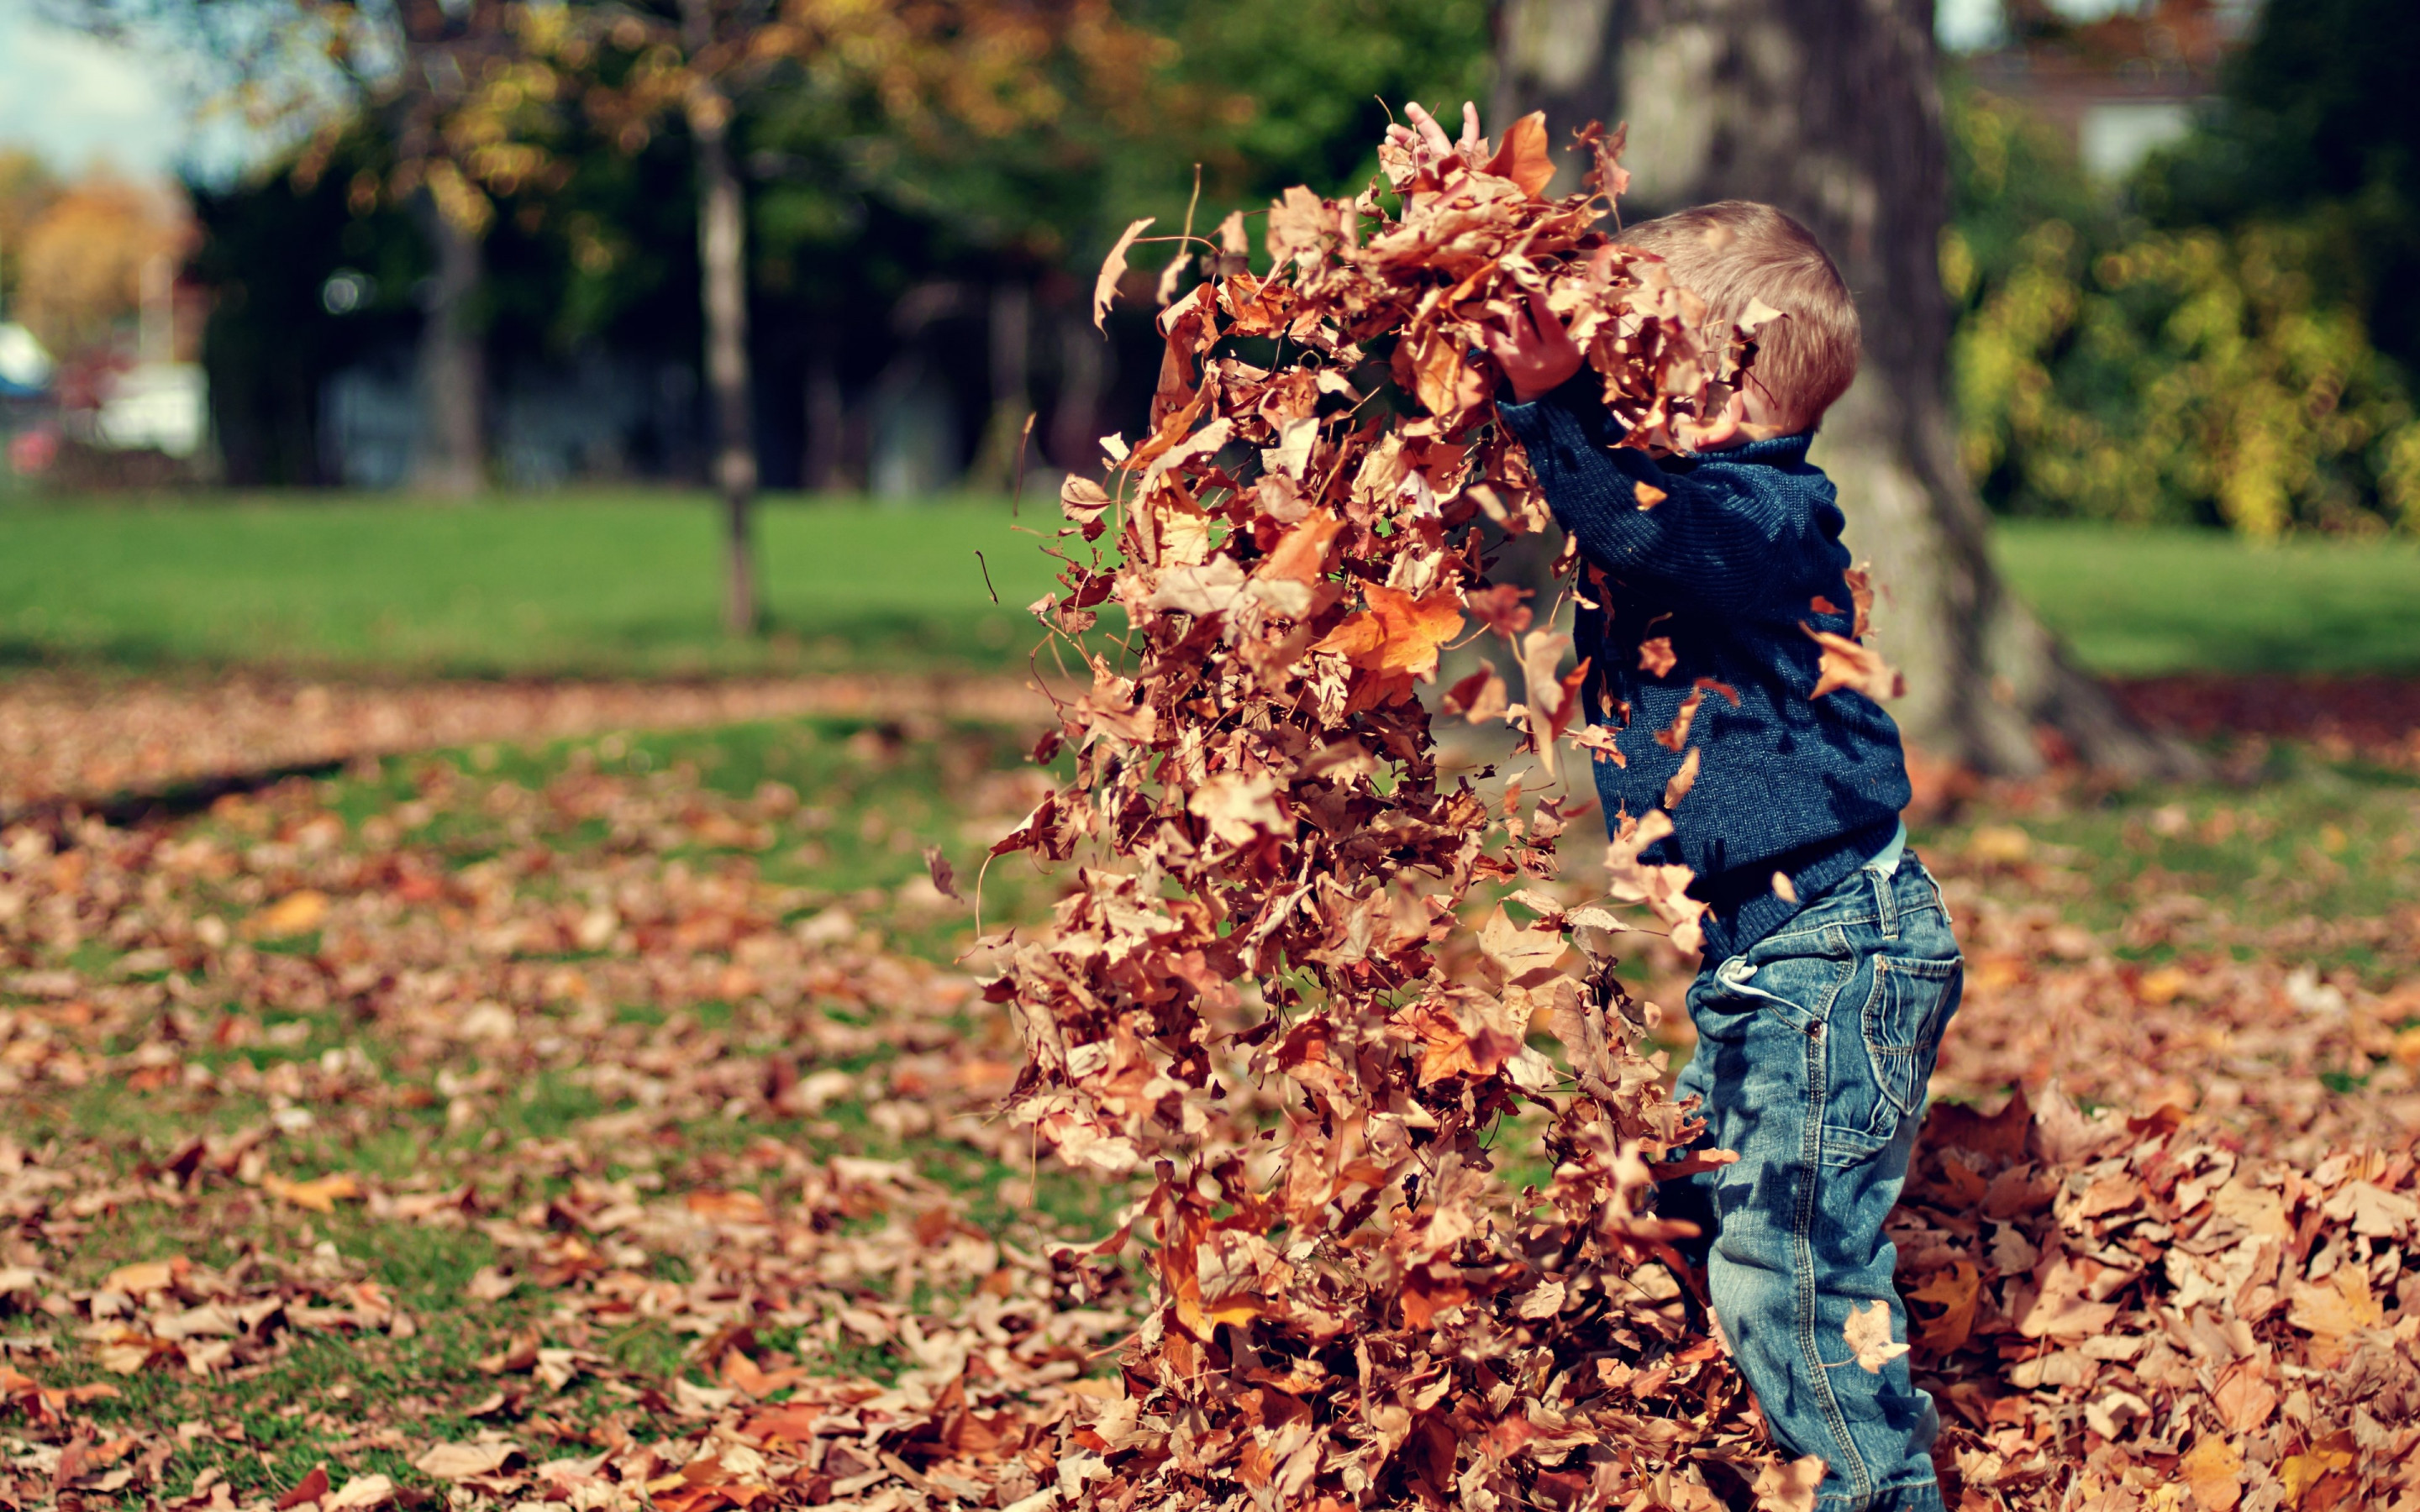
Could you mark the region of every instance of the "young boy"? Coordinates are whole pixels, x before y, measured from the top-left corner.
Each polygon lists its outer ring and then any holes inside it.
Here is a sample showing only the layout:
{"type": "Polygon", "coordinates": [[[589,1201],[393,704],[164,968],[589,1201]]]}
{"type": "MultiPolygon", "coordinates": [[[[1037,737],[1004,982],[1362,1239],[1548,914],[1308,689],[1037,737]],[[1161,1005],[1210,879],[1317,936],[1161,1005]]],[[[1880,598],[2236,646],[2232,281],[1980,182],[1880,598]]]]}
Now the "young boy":
{"type": "Polygon", "coordinates": [[[1689,733],[1700,771],[1671,810],[1675,830],[1642,858],[1693,869],[1692,894],[1709,904],[1703,968],[1686,996],[1699,1043],[1675,1091],[1703,1099],[1708,1146],[1738,1151],[1739,1162],[1667,1186],[1665,1213],[1699,1223],[1717,1322],[1780,1444],[1826,1461],[1817,1501],[1826,1512],[1942,1508],[1929,1450],[1939,1426],[1929,1396],[1914,1388],[1904,1356],[1868,1369],[1848,1339],[1851,1316],[1885,1306],[1894,1340],[1907,1336],[1884,1225],[1902,1187],[1941,1035],[1960,998],[1962,964],[1936,884],[1906,846],[1900,812],[1910,795],[1897,727],[1881,707],[1853,689],[1815,696],[1821,649],[1809,627],[1846,636],[1855,627],[1841,514],[1829,481],[1806,459],[1814,428],[1855,376],[1857,315],[1836,268],[1803,226],[1769,206],[1725,201],[1625,229],[1621,244],[1658,255],[1722,330],[1758,298],[1786,316],[1763,327],[1745,391],[1700,451],[1658,462],[1622,439],[1580,351],[1541,300],[1488,347],[1512,393],[1498,411],[1524,445],[1551,507],[1606,584],[1580,626],[1595,717],[1615,727],[1624,764],[1595,764],[1607,818],[1657,809],[1684,755],[1659,743],[1689,694],[1708,686],[1689,733]]]}

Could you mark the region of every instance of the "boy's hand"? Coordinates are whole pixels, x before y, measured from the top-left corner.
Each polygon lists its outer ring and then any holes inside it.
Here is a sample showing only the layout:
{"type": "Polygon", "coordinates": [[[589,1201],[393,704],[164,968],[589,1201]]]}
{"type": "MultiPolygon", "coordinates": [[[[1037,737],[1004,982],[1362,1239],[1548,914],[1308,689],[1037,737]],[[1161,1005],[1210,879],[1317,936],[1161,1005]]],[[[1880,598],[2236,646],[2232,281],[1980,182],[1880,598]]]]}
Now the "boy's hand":
{"type": "Polygon", "coordinates": [[[1457,159],[1465,169],[1479,166],[1489,160],[1488,143],[1481,133],[1480,116],[1475,104],[1466,100],[1463,108],[1462,134],[1459,143],[1449,141],[1441,125],[1419,102],[1406,103],[1405,112],[1411,125],[1390,124],[1386,136],[1409,153],[1416,170],[1432,171],[1442,177],[1447,161],[1457,159]]]}
{"type": "Polygon", "coordinates": [[[1516,308],[1507,318],[1505,332],[1484,332],[1484,347],[1512,387],[1516,403],[1528,403],[1559,387],[1577,374],[1584,361],[1583,353],[1540,292],[1529,293],[1527,312],[1516,308]]]}
{"type": "Polygon", "coordinates": [[[1677,418],[1671,427],[1675,439],[1689,452],[1703,453],[1729,450],[1753,439],[1747,425],[1748,406],[1744,395],[1734,389],[1715,412],[1702,421],[1677,418]]]}

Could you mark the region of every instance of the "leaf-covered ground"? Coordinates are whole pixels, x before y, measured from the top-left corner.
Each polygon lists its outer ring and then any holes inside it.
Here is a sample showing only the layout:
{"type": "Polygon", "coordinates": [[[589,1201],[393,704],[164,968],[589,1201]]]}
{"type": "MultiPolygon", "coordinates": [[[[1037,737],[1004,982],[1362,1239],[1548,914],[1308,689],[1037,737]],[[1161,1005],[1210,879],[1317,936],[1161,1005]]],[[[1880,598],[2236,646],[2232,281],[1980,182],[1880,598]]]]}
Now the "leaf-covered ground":
{"type": "MultiPolygon", "coordinates": [[[[954,954],[972,934],[977,860],[1038,792],[1012,730],[805,721],[385,758],[118,827],[48,810],[6,831],[0,918],[0,1499],[18,1505],[431,1504],[463,1494],[606,1504],[1053,1505],[1064,1425],[1113,1444],[1128,1294],[1051,1266],[1050,1244],[1106,1233],[1122,1194],[1033,1160],[1021,1133],[990,1117],[1019,1054],[954,954]],[[933,886],[924,849],[955,862],[962,903],[933,886]]],[[[1950,1410],[1944,1462],[1978,1505],[2354,1506],[2410,1449],[2413,1140],[2420,1132],[2420,786],[2380,748],[2240,748],[2226,779],[2186,791],[2104,793],[2073,783],[1976,795],[1916,841],[1945,882],[1971,958],[1970,990],[1934,1088],[1947,1101],[1900,1232],[1923,1367],[1950,1410]],[[2039,1116],[1981,1119],[2022,1083],[2039,1116]]],[[[1038,915],[1053,884],[1003,862],[982,880],[985,924],[1038,915]]],[[[1645,995],[1677,1010],[1680,963],[1640,938],[1645,995]]],[[[1655,1030],[1684,1055],[1676,1012],[1655,1030]]]]}

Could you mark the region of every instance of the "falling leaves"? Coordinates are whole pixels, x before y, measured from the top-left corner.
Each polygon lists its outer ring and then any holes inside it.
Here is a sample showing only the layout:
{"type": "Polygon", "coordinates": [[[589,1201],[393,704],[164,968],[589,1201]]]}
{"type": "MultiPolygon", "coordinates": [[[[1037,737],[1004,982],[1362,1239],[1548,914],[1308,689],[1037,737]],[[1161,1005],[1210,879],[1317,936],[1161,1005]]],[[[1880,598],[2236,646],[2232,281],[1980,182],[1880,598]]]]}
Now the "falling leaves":
{"type": "MultiPolygon", "coordinates": [[[[1610,402],[1644,445],[1666,450],[1726,377],[1732,343],[1601,231],[1602,196],[1541,199],[1556,173],[1542,116],[1516,123],[1485,164],[1380,153],[1402,208],[1292,188],[1267,213],[1268,276],[1227,270],[1171,304],[1153,429],[1111,471],[1121,534],[1062,561],[1064,593],[1038,609],[1058,659],[1093,668],[1092,688],[1061,699],[1052,746],[1075,751],[1074,775],[996,849],[1074,861],[1047,933],[1001,942],[989,998],[1016,1015],[1028,1054],[1011,1112],[1075,1169],[1143,1175],[1149,1189],[1091,1256],[1136,1255],[1150,1270],[1149,1320],[1122,1350],[1115,1403],[1081,1414],[1056,1491],[1092,1504],[1621,1504],[1715,1461],[1795,1505],[1808,1483],[1759,1440],[1730,1366],[1681,1313],[1662,1244],[1683,1230],[1650,1214],[1651,1165],[1696,1132],[1639,1054],[1620,978],[1594,956],[1574,976],[1569,949],[1612,938],[1533,893],[1490,914],[1474,939],[1459,921],[1476,886],[1552,873],[1555,839],[1584,807],[1563,797],[1484,803],[1468,778],[1440,776],[1427,710],[1412,694],[1472,618],[1516,649],[1523,702],[1487,667],[1453,684],[1442,707],[1471,721],[1517,717],[1549,782],[1567,745],[1619,761],[1609,730],[1589,723],[1570,635],[1539,623],[1517,587],[1487,581],[1485,520],[1520,534],[1547,522],[1523,459],[1495,417],[1478,334],[1538,288],[1590,313],[1581,332],[1610,402]],[[1520,1193],[1487,1156],[1482,1132],[1513,1118],[1534,1132],[1549,1177],[1520,1193]],[[1127,616],[1114,659],[1082,640],[1063,606],[1116,600],[1127,616]],[[1395,385],[1388,418],[1352,426],[1319,422],[1327,395],[1357,404],[1382,373],[1395,385]],[[1222,338],[1284,332],[1274,370],[1249,364],[1222,338]]],[[[1676,944],[1697,929],[1686,868],[1638,861],[1670,820],[1637,824],[1613,891],[1671,918],[1676,944]]],[[[1091,500],[1067,508],[1079,531],[1106,517],[1091,500]]]]}
{"type": "Polygon", "coordinates": [[[955,886],[954,868],[939,846],[928,846],[923,851],[928,875],[938,892],[951,901],[961,901],[955,886]]]}
{"type": "Polygon", "coordinates": [[[1460,632],[1464,618],[1458,594],[1443,589],[1421,600],[1383,585],[1373,585],[1367,590],[1368,609],[1350,617],[1310,649],[1340,656],[1352,665],[1388,680],[1407,677],[1423,681],[1434,681],[1440,647],[1460,632]]]}
{"type": "MultiPolygon", "coordinates": [[[[0,1075],[17,1102],[191,1097],[260,1120],[133,1152],[0,1140],[0,1197],[13,1222],[0,1401],[40,1467],[7,1469],[28,1504],[66,1489],[207,1507],[225,1482],[174,1480],[198,1435],[96,1422],[177,1382],[231,1389],[310,1341],[381,1357],[439,1321],[321,1233],[476,1238],[479,1263],[444,1286],[442,1326],[484,1329],[456,1415],[374,1446],[394,1476],[287,1473],[265,1492],[332,1507],[454,1497],[582,1506],[1499,1505],[1810,1505],[1821,1462],[1779,1458],[1695,1304],[1651,1194],[1698,1125],[1670,1102],[1613,954],[1626,941],[1659,973],[1699,943],[1688,870],[1650,861],[1698,773],[1687,719],[1653,734],[1681,759],[1657,811],[1618,816],[1605,883],[1670,932],[1642,939],[1555,864],[1554,842],[1588,808],[1566,790],[1494,797],[1439,762],[1416,686],[1466,628],[1513,646],[1531,745],[1617,758],[1609,727],[1587,723],[1569,644],[1487,570],[1477,521],[1528,531],[1544,515],[1466,380],[1459,326],[1531,278],[1704,356],[1690,326],[1590,239],[1599,208],[1538,200],[1537,164],[1509,133],[1497,168],[1404,189],[1398,216],[1297,190],[1270,226],[1287,266],[1259,279],[1225,261],[1164,322],[1172,401],[1104,486],[1065,487],[1064,588],[1042,611],[1071,652],[1037,769],[946,846],[897,836],[903,885],[814,896],[767,880],[755,857],[830,833],[815,794],[718,795],[678,773],[422,783],[411,823],[325,812],[305,785],[193,824],[13,832],[0,933],[10,951],[0,1075]],[[1033,1138],[1110,1201],[1099,1227],[1070,1237],[1004,1196],[1005,1221],[904,1162],[753,1136],[755,1119],[858,1130],[921,1139],[1034,1180],[1033,1138]],[[944,852],[964,843],[1060,862],[1043,912],[970,950],[983,980],[889,951],[884,919],[955,892],[944,852]],[[460,1167],[397,1174],[329,1143],[419,1120],[472,1134],[546,1082],[597,1100],[560,1138],[499,1138],[460,1167]],[[65,1280],[90,1216],[131,1205],[250,1213],[266,1243],[164,1241],[65,1280]],[[1379,339],[1413,328],[1431,412],[1326,424],[1319,407],[1359,403],[1379,339]],[[434,814],[493,820],[500,841],[457,855],[415,829],[434,814]],[[1259,371],[1218,345],[1246,330],[1318,360],[1259,371]],[[632,1365],[605,1342],[659,1330],[678,1365],[632,1365]],[[335,1024],[390,1064],[292,1038],[288,1026],[335,1024]]],[[[1936,1102],[1893,1233],[1910,1324],[1902,1346],[1879,1302],[1851,1317],[1846,1369],[1904,1352],[1942,1407],[1952,1505],[2389,1507],[2420,1436],[2412,1318],[2420,1229],[2400,1038],[2412,1005],[2370,982],[2181,955],[2154,968],[2065,922],[2061,849],[2015,829],[1964,861],[2039,893],[2026,912],[1957,895],[1971,991],[1942,1074],[1966,1096],[2054,1063],[2093,1079],[2097,1117],[2046,1093],[1992,1115],[1936,1102]],[[2239,1124],[2219,1129],[2146,1093],[2164,1074],[2232,1086],[2239,1124]],[[2378,1096],[2304,1095],[2365,1065],[2378,1096]]],[[[1650,444],[1693,395],[1607,328],[1590,358],[1650,444]]],[[[1484,668],[1442,695],[1457,717],[1511,715],[1505,678],[1484,668]]]]}
{"type": "Polygon", "coordinates": [[[1880,702],[1897,698],[1905,692],[1904,677],[1883,658],[1878,650],[1853,639],[1802,625],[1822,649],[1819,660],[1819,680],[1808,697],[1817,699],[1840,688],[1850,688],[1880,702]]]}
{"type": "Polygon", "coordinates": [[[1154,223],[1154,218],[1144,217],[1132,222],[1124,229],[1108,253],[1097,274],[1092,296],[1093,318],[1097,329],[1105,330],[1106,317],[1113,303],[1117,285],[1126,271],[1128,255],[1138,237],[1154,223]]]}
{"type": "Polygon", "coordinates": [[[1851,1310],[1843,1328],[1843,1335],[1853,1352],[1854,1364],[1867,1372],[1878,1372],[1890,1361],[1909,1352],[1910,1345],[1893,1341],[1891,1309],[1886,1302],[1876,1298],[1867,1308],[1851,1310]]]}

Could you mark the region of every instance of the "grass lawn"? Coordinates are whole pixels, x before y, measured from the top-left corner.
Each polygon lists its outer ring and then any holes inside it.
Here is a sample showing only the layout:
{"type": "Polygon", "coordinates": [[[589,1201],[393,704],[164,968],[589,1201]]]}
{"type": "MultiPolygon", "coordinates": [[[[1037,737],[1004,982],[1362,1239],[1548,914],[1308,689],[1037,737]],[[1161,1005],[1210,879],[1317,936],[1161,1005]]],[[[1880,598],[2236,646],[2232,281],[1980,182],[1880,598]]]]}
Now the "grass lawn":
{"type": "MultiPolygon", "coordinates": [[[[29,504],[0,510],[0,659],[21,663],[70,660],[141,669],[237,663],[479,675],[577,672],[681,674],[958,663],[1004,666],[1022,657],[1032,638],[1022,609],[1050,585],[1034,536],[1016,534],[1005,501],[935,501],[909,507],[772,501],[759,514],[763,594],[771,634],[756,644],[733,644],[720,631],[721,517],[703,496],[629,493],[442,505],[355,496],[232,498],[178,504],[29,504]],[[981,549],[1001,603],[985,590],[981,549]]],[[[1026,500],[1026,521],[1048,530],[1057,522],[1054,503],[1026,500]]]]}
{"type": "MultiPolygon", "coordinates": [[[[1048,563],[999,501],[960,500],[886,507],[860,501],[769,500],[760,515],[764,590],[771,634],[737,645],[719,632],[720,517],[702,496],[628,491],[443,506],[366,496],[232,496],[168,504],[25,502],[0,509],[0,663],[71,662],[135,669],[267,663],[301,670],[469,674],[697,673],[946,665],[1002,669],[1019,661],[1034,638],[1020,608],[1049,587],[1048,563]],[[982,549],[1001,602],[994,606],[974,554],[982,549]]],[[[2022,523],[2004,528],[1999,549],[2006,573],[2093,667],[2111,672],[2420,671],[2420,543],[2319,541],[2262,548],[2216,533],[2022,523]]],[[[1048,530],[1057,517],[1048,499],[1027,499],[1023,522],[1048,530]]]]}
{"type": "Polygon", "coordinates": [[[2120,676],[2181,672],[2420,672],[2420,543],[2409,540],[2315,540],[2259,547],[2215,532],[2118,529],[2068,523],[2015,522],[2000,528],[1997,551],[2004,572],[2090,667],[2120,676]]]}

